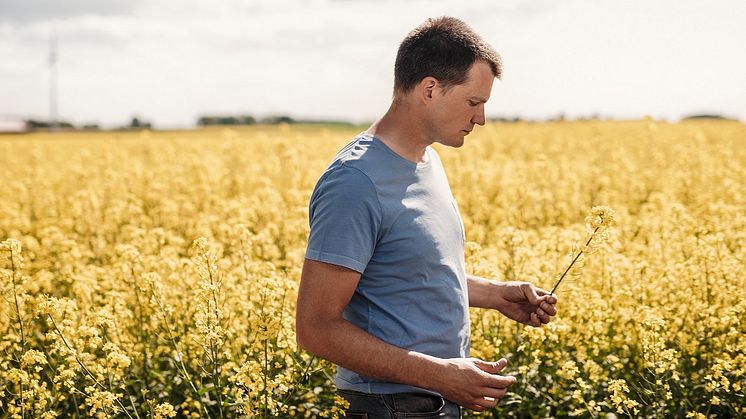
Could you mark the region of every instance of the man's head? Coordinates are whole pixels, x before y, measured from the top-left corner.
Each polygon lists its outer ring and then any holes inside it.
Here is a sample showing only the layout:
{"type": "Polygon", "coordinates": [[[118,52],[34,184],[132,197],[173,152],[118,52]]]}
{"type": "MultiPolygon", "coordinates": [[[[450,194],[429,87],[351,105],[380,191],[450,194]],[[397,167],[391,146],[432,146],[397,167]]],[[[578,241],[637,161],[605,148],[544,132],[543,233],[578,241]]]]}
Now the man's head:
{"type": "Polygon", "coordinates": [[[411,32],[400,45],[395,65],[394,102],[408,105],[415,119],[410,122],[419,124],[429,140],[455,147],[463,145],[464,138],[473,128],[475,124],[481,125],[485,123],[484,106],[490,95],[494,78],[501,78],[502,64],[499,54],[463,22],[453,17],[442,17],[428,20],[411,32]]]}
{"type": "Polygon", "coordinates": [[[476,61],[483,61],[489,65],[494,77],[500,79],[502,72],[502,62],[498,53],[467,25],[457,18],[445,17],[431,18],[410,32],[400,45],[395,62],[395,71],[394,90],[395,96],[409,92],[424,78],[430,76],[436,79],[445,87],[461,84],[465,82],[470,68],[476,61]]]}

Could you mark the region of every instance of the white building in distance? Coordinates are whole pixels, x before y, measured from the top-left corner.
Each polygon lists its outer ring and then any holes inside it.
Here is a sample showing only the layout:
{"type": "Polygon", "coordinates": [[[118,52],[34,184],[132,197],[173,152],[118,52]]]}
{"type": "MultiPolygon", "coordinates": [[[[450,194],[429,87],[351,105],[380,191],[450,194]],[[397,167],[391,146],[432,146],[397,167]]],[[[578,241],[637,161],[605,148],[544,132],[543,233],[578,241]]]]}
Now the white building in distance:
{"type": "Polygon", "coordinates": [[[19,117],[12,115],[0,115],[0,133],[21,133],[28,132],[28,126],[25,120],[19,117]]]}

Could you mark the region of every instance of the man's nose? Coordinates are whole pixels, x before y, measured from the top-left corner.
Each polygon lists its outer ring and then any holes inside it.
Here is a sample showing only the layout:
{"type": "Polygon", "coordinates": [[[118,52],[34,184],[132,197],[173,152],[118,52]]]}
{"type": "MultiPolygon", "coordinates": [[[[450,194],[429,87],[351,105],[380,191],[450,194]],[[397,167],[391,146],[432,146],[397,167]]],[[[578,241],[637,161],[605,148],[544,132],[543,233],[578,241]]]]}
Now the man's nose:
{"type": "Polygon", "coordinates": [[[480,106],[480,109],[472,118],[471,122],[478,125],[482,126],[484,125],[486,120],[485,115],[484,108],[480,106]]]}

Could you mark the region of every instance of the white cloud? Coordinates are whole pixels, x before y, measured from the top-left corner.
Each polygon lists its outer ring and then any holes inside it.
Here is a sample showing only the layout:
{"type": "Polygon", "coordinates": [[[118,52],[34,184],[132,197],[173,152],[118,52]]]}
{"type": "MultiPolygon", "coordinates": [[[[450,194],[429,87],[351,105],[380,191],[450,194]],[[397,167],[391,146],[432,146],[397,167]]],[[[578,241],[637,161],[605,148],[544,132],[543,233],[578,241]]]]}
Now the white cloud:
{"type": "Polygon", "coordinates": [[[0,4],[0,22],[11,22],[24,24],[30,22],[41,21],[71,17],[76,17],[82,14],[113,15],[128,14],[137,7],[139,0],[63,0],[3,0],[0,4]]]}
{"type": "Polygon", "coordinates": [[[135,112],[159,125],[191,125],[200,113],[287,113],[300,117],[372,119],[385,110],[390,99],[395,51],[404,34],[428,17],[448,14],[463,18],[500,51],[506,64],[503,81],[497,82],[487,110],[493,114],[544,117],[563,113],[579,116],[594,113],[624,117],[648,114],[673,118],[695,111],[721,112],[746,119],[742,90],[746,82],[746,60],[740,40],[746,39],[744,2],[734,1],[695,2],[691,1],[627,2],[477,1],[313,1],[165,0],[127,3],[107,9],[78,0],[70,10],[33,16],[32,10],[0,22],[0,55],[13,58],[0,61],[0,112],[45,117],[47,106],[47,58],[50,33],[55,32],[59,40],[60,107],[62,116],[76,122],[99,121],[108,125],[123,124],[135,112]]]}

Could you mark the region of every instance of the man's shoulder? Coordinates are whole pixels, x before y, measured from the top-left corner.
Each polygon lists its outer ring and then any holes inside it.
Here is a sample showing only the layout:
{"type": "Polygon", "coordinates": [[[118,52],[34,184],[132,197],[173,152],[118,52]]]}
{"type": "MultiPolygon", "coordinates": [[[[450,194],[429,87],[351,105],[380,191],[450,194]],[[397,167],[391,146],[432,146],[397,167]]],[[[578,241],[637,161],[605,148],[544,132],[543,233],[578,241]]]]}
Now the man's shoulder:
{"type": "Polygon", "coordinates": [[[340,160],[332,163],[327,169],[321,177],[318,182],[317,188],[324,186],[328,188],[331,187],[349,189],[353,190],[358,189],[366,189],[370,188],[375,189],[373,180],[362,170],[355,163],[355,161],[344,161],[340,160]]]}
{"type": "Polygon", "coordinates": [[[373,181],[380,176],[381,173],[391,170],[387,161],[389,157],[372,136],[361,133],[339,151],[327,168],[327,173],[336,171],[351,172],[356,171],[373,181]]]}
{"type": "Polygon", "coordinates": [[[376,144],[374,138],[364,133],[361,133],[356,136],[346,145],[339,151],[332,161],[332,165],[337,162],[346,164],[352,167],[359,165],[369,160],[376,158],[376,144]]]}
{"type": "Polygon", "coordinates": [[[374,158],[369,151],[373,142],[371,138],[361,135],[357,135],[352,141],[342,148],[332,160],[320,178],[317,184],[316,189],[328,190],[332,189],[348,195],[352,193],[359,194],[375,189],[374,181],[371,177],[371,169],[373,166],[370,161],[374,158]]]}
{"type": "Polygon", "coordinates": [[[314,212],[314,209],[320,205],[331,205],[338,209],[351,208],[356,206],[380,209],[380,203],[378,189],[372,178],[361,169],[360,159],[350,155],[338,155],[327,168],[318,181],[312,194],[310,202],[311,216],[314,212]]]}

